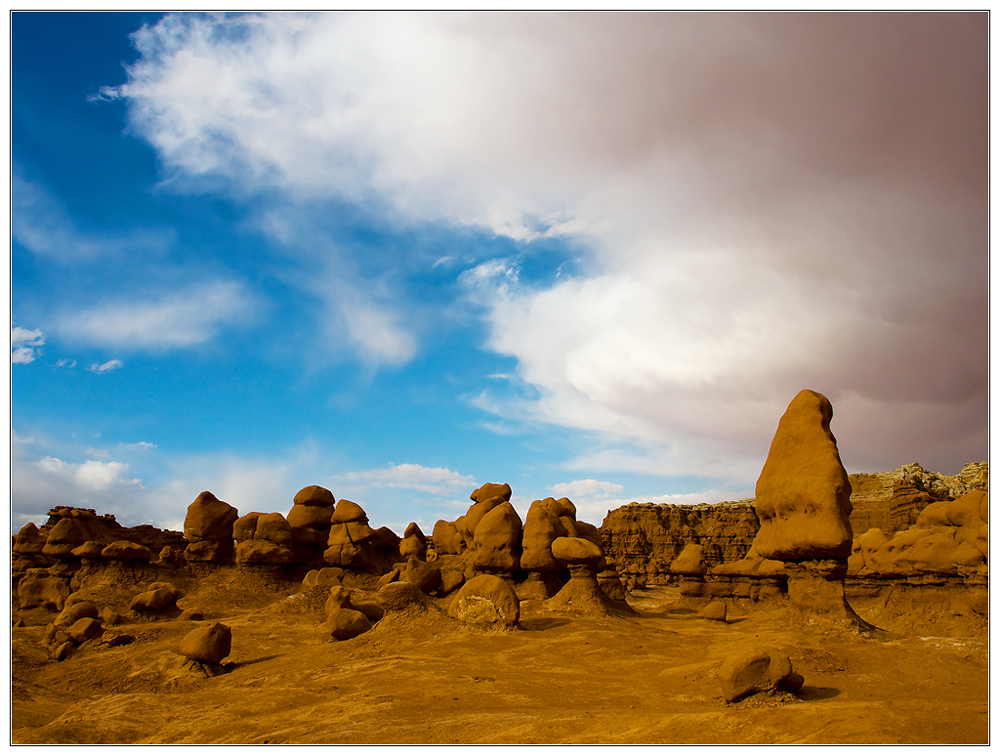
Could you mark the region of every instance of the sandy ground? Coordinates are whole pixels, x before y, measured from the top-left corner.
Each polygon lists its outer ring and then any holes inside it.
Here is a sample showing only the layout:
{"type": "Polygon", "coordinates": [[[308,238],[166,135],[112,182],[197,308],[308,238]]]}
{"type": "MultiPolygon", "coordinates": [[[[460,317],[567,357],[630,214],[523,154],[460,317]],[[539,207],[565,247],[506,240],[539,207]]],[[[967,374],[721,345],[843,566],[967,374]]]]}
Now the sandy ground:
{"type": "MultiPolygon", "coordinates": [[[[637,613],[629,617],[584,616],[546,611],[538,601],[523,602],[520,630],[493,633],[462,626],[436,611],[412,616],[389,615],[367,633],[349,641],[331,641],[322,626],[321,597],[277,592],[205,613],[231,626],[234,638],[227,673],[209,678],[183,665],[176,645],[197,623],[184,621],[152,622],[115,628],[135,635],[136,641],[123,647],[85,646],[66,662],[54,663],[41,645],[42,625],[12,629],[12,743],[352,743],[469,744],[516,743],[654,744],[663,743],[821,744],[826,743],[984,743],[988,741],[988,651],[985,634],[972,638],[893,635],[887,640],[867,640],[831,626],[791,623],[787,609],[731,606],[728,623],[709,622],[681,603],[674,587],[640,590],[628,599],[637,613]],[[725,703],[714,669],[732,649],[748,641],[784,649],[806,682],[799,695],[725,703]]],[[[198,597],[204,607],[211,594],[198,597]]]]}

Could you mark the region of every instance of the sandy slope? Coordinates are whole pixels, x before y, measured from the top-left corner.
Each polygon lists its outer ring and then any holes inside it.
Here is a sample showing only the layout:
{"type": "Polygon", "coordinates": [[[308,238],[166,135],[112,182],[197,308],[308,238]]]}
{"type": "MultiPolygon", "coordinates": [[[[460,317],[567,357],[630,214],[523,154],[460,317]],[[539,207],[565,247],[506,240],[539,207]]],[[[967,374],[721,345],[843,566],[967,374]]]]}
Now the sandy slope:
{"type": "MultiPolygon", "coordinates": [[[[988,672],[986,639],[895,636],[888,642],[867,640],[823,626],[792,626],[785,609],[731,608],[728,624],[712,623],[681,607],[673,587],[638,592],[628,600],[638,612],[634,617],[595,617],[548,612],[537,602],[523,602],[521,630],[498,634],[462,627],[437,611],[409,616],[390,615],[364,635],[346,642],[331,642],[322,627],[319,597],[277,591],[205,613],[233,627],[229,673],[207,678],[183,666],[176,644],[197,623],[176,621],[149,623],[119,628],[136,636],[135,643],[117,648],[85,647],[65,662],[52,663],[40,643],[43,626],[13,628],[12,740],[16,743],[985,743],[988,738],[988,672]],[[806,683],[799,696],[725,704],[713,669],[732,647],[747,640],[778,647],[787,652],[806,683]]],[[[207,601],[210,592],[183,599],[207,601]]]]}

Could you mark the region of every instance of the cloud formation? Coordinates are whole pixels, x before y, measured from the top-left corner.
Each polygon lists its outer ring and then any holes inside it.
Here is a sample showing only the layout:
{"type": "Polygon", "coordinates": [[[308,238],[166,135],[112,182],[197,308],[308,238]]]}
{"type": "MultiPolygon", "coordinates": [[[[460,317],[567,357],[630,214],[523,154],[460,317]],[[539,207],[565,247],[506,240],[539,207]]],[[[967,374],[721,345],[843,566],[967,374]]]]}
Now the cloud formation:
{"type": "Polygon", "coordinates": [[[406,463],[398,464],[389,463],[387,467],[345,473],[335,476],[335,479],[347,482],[362,490],[384,488],[413,490],[440,496],[451,495],[466,490],[470,492],[478,486],[473,476],[460,474],[447,468],[437,467],[427,467],[417,464],[406,463]]]}
{"type": "Polygon", "coordinates": [[[28,329],[17,326],[11,326],[11,364],[28,364],[36,359],[36,348],[45,344],[45,337],[40,329],[28,329]]]}
{"type": "Polygon", "coordinates": [[[114,301],[90,309],[64,312],[55,326],[64,338],[95,346],[130,348],[173,348],[194,346],[208,340],[224,327],[238,325],[253,313],[252,297],[242,284],[234,282],[219,281],[189,286],[185,289],[157,295],[150,300],[114,301]]]}
{"type": "MultiPolygon", "coordinates": [[[[175,183],[214,177],[303,199],[331,197],[380,207],[400,218],[483,227],[515,239],[570,238],[589,251],[578,275],[534,285],[480,266],[463,277],[467,287],[482,287],[491,349],[514,358],[531,396],[491,398],[495,411],[510,418],[525,415],[640,445],[663,460],[662,472],[712,474],[759,468],[778,417],[798,389],[809,387],[831,397],[845,461],[854,469],[889,469],[912,458],[947,471],[986,451],[987,303],[988,27],[986,14],[364,14],[172,16],[134,35],[140,55],[125,84],[105,94],[127,100],[132,129],[153,145],[175,183]]],[[[378,317],[361,314],[352,328],[378,352],[406,356],[409,346],[378,317]]],[[[111,319],[97,317],[84,329],[91,335],[111,330],[111,319]]]]}

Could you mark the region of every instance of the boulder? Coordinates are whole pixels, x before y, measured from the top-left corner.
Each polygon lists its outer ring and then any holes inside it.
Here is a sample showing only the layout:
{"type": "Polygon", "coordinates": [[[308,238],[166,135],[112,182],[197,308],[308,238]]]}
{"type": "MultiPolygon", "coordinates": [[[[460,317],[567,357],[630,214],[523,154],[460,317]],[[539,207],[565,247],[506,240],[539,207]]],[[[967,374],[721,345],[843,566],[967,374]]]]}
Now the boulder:
{"type": "Polygon", "coordinates": [[[466,514],[456,519],[454,524],[460,536],[466,545],[474,543],[474,534],[482,518],[491,510],[505,501],[502,497],[494,497],[472,505],[468,510],[466,514]]]}
{"type": "Polygon", "coordinates": [[[296,505],[303,505],[318,508],[332,508],[337,503],[332,492],[325,488],[317,485],[310,485],[303,488],[294,495],[293,502],[296,505]]]}
{"type": "Polygon", "coordinates": [[[796,693],[803,685],[803,678],[793,671],[791,663],[787,655],[776,649],[768,647],[749,646],[736,650],[724,659],[718,670],[718,676],[724,699],[733,703],[756,693],[772,694],[780,690],[796,693]]]}
{"type": "Polygon", "coordinates": [[[126,540],[119,540],[113,542],[104,548],[101,552],[102,558],[123,561],[132,561],[149,562],[153,556],[150,551],[146,546],[126,540]]]}
{"type": "Polygon", "coordinates": [[[58,627],[69,627],[79,620],[85,618],[99,618],[99,613],[97,607],[89,601],[77,601],[77,602],[65,605],[63,609],[55,620],[54,624],[58,627]]]}
{"type": "Polygon", "coordinates": [[[475,529],[473,543],[473,564],[476,569],[497,572],[513,572],[519,569],[520,548],[522,524],[520,519],[510,502],[501,501],[483,516],[475,529]]]}
{"type": "Polygon", "coordinates": [[[439,554],[448,555],[458,555],[465,551],[466,547],[466,543],[456,527],[455,523],[442,520],[438,520],[435,524],[432,533],[432,538],[434,546],[434,550],[439,554]]]}
{"type": "Polygon", "coordinates": [[[558,506],[556,500],[550,498],[533,502],[530,506],[524,522],[522,540],[522,552],[520,558],[521,569],[539,572],[551,572],[561,570],[565,565],[555,558],[552,552],[552,543],[556,538],[568,536],[568,531],[553,510],[558,506]],[[547,506],[550,501],[553,506],[547,506]]]}
{"type": "Polygon", "coordinates": [[[234,523],[233,528],[233,535],[234,539],[237,543],[254,539],[257,527],[257,521],[265,513],[256,512],[252,512],[238,518],[234,523]]]}
{"type": "Polygon", "coordinates": [[[180,653],[192,660],[209,664],[218,664],[230,654],[232,638],[231,628],[221,623],[216,622],[196,628],[187,634],[181,641],[179,647],[180,653]]]}
{"type": "Polygon", "coordinates": [[[190,541],[218,540],[233,540],[233,526],[239,516],[237,510],[227,503],[220,500],[211,493],[203,490],[188,508],[184,523],[184,537],[190,541]]]}
{"type": "Polygon", "coordinates": [[[425,562],[427,553],[426,538],[416,523],[410,523],[404,532],[404,535],[398,546],[400,555],[405,559],[416,559],[425,562]]]}
{"type": "Polygon", "coordinates": [[[303,589],[320,588],[329,588],[335,585],[341,584],[345,574],[343,569],[335,567],[327,567],[308,571],[302,582],[303,589]]]}
{"type": "Polygon", "coordinates": [[[327,615],[326,626],[331,636],[337,640],[348,640],[370,630],[372,626],[370,620],[362,612],[348,608],[336,608],[327,615]]]}
{"type": "Polygon", "coordinates": [[[400,537],[393,532],[390,528],[383,526],[375,529],[368,542],[375,551],[389,552],[393,552],[397,551],[401,541],[400,537]]]}
{"type": "Polygon", "coordinates": [[[87,542],[71,550],[72,556],[83,559],[98,559],[103,557],[103,549],[96,541],[88,541],[87,542]]]}
{"type": "Polygon", "coordinates": [[[552,553],[558,559],[567,564],[576,565],[587,565],[595,568],[603,559],[603,554],[599,546],[589,540],[577,537],[558,537],[552,543],[552,553]]]}
{"type": "Polygon", "coordinates": [[[472,492],[469,498],[478,503],[497,497],[509,502],[512,494],[512,490],[509,484],[486,483],[472,492]]]}
{"type": "Polygon", "coordinates": [[[514,628],[518,626],[520,606],[517,594],[508,582],[496,575],[480,575],[468,581],[461,587],[450,605],[449,614],[452,618],[468,624],[496,626],[502,628],[514,628]]]}
{"type": "Polygon", "coordinates": [[[88,541],[94,540],[94,535],[83,519],[72,517],[63,517],[49,530],[46,542],[42,549],[44,555],[60,558],[67,558],[72,557],[72,550],[88,541]]]}
{"type": "Polygon", "coordinates": [[[787,561],[834,558],[846,560],[850,556],[853,538],[849,517],[851,513],[851,485],[840,458],[836,440],[830,430],[833,408],[826,396],[804,389],[792,401],[780,420],[756,488],[756,511],[760,521],[760,529],[754,541],[755,550],[765,558],[787,561]]]}
{"type": "Polygon", "coordinates": [[[399,579],[416,585],[423,592],[428,593],[436,588],[441,582],[441,572],[439,568],[432,564],[411,558],[407,562],[405,567],[399,573],[399,579]]]}
{"type": "Polygon", "coordinates": [[[254,540],[268,540],[280,546],[290,547],[293,543],[292,530],[290,525],[281,513],[271,513],[260,516],[257,520],[254,540]]]}
{"type": "Polygon", "coordinates": [[[88,641],[100,638],[103,634],[103,629],[100,620],[95,617],[82,617],[67,628],[66,632],[74,643],[80,645],[88,641]]]}
{"type": "Polygon", "coordinates": [[[725,603],[720,601],[715,601],[708,604],[701,612],[702,617],[709,620],[716,621],[725,622],[727,618],[727,608],[725,603]]]}
{"type": "Polygon", "coordinates": [[[22,555],[28,555],[41,554],[44,548],[45,542],[40,535],[38,529],[33,523],[29,522],[19,530],[14,539],[13,552],[22,555]]]}
{"type": "Polygon", "coordinates": [[[334,510],[332,505],[324,507],[295,503],[289,512],[287,519],[288,524],[293,528],[308,528],[316,530],[327,530],[331,523],[331,518],[334,510]]]}
{"type": "Polygon", "coordinates": [[[380,587],[376,595],[376,601],[388,611],[401,611],[411,607],[426,607],[430,599],[412,582],[388,582],[380,587]]]}
{"type": "Polygon", "coordinates": [[[185,551],[185,557],[191,562],[226,562],[231,559],[234,549],[234,524],[239,518],[237,510],[225,502],[219,500],[210,492],[204,491],[189,505],[184,524],[184,537],[190,542],[185,551]]]}
{"type": "Polygon", "coordinates": [[[366,514],[362,508],[356,503],[342,498],[337,504],[331,517],[331,524],[342,524],[352,522],[363,522],[367,523],[368,519],[366,514]]]}

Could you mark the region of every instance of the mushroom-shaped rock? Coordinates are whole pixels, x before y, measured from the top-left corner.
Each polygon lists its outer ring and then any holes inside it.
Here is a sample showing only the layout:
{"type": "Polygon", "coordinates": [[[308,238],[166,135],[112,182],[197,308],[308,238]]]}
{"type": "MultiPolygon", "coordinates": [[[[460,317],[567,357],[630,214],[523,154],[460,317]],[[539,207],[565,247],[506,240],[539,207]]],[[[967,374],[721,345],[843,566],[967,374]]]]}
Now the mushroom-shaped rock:
{"type": "Polygon", "coordinates": [[[833,408],[826,396],[804,389],[792,401],[780,420],[771,444],[767,459],[757,483],[755,507],[760,521],[760,528],[755,540],[756,551],[766,558],[787,561],[800,561],[831,558],[846,559],[850,556],[853,537],[849,517],[851,513],[851,485],[839,455],[836,440],[830,430],[833,408]]]}
{"type": "Polygon", "coordinates": [[[428,593],[436,588],[441,582],[441,572],[438,566],[412,558],[407,561],[406,567],[399,572],[399,579],[415,584],[421,591],[428,593]]]}
{"type": "Polygon", "coordinates": [[[122,561],[132,561],[149,562],[152,557],[150,550],[143,545],[125,540],[119,540],[113,542],[104,548],[101,552],[101,556],[106,559],[110,559],[122,561]]]}
{"type": "Polygon", "coordinates": [[[522,538],[522,552],[520,558],[520,569],[538,572],[550,572],[560,570],[564,565],[552,554],[552,543],[556,538],[568,536],[568,532],[553,509],[558,506],[555,499],[546,499],[533,502],[530,506],[524,522],[522,538]],[[553,506],[547,506],[550,501],[553,506]]]}
{"type": "Polygon", "coordinates": [[[727,656],[719,666],[718,675],[724,699],[733,702],[757,693],[772,694],[780,690],[796,693],[803,684],[802,676],[794,672],[788,656],[777,649],[766,647],[750,646],[738,650],[727,656]]]}
{"type": "Polygon", "coordinates": [[[513,572],[519,569],[520,548],[522,524],[520,519],[510,502],[502,501],[483,516],[475,530],[474,539],[473,566],[478,569],[499,572],[513,572]]]}
{"type": "Polygon", "coordinates": [[[467,624],[496,626],[506,628],[515,628],[518,624],[520,613],[519,599],[512,586],[506,581],[496,575],[480,575],[465,583],[458,591],[449,608],[449,616],[467,624]]]}
{"type": "Polygon", "coordinates": [[[181,640],[179,648],[180,653],[192,660],[210,664],[218,664],[230,654],[232,638],[231,628],[221,623],[216,622],[211,624],[196,628],[190,632],[181,640]]]}
{"type": "Polygon", "coordinates": [[[478,503],[492,498],[497,497],[509,502],[512,494],[512,490],[509,484],[486,483],[472,492],[470,499],[478,503]]]}
{"type": "Polygon", "coordinates": [[[84,617],[79,619],[67,628],[66,632],[77,645],[102,637],[103,629],[100,620],[94,617],[84,617]]]}
{"type": "Polygon", "coordinates": [[[603,553],[600,547],[588,540],[576,537],[558,537],[552,543],[552,553],[558,559],[568,564],[592,565],[596,566],[603,558],[603,553]]]}

